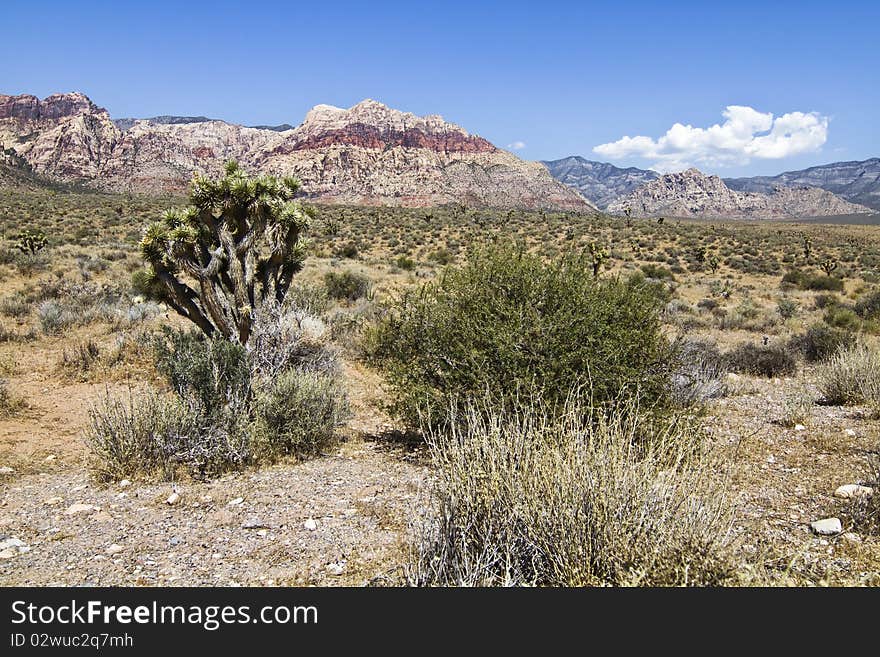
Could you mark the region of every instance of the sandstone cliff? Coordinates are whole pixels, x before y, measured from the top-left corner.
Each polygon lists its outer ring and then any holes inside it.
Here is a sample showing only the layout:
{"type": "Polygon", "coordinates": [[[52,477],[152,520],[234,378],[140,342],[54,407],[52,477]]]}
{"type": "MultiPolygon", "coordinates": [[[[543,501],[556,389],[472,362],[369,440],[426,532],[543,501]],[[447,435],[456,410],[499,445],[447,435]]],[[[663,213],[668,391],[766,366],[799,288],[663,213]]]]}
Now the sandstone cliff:
{"type": "Polygon", "coordinates": [[[100,189],[154,193],[184,191],[193,172],[218,173],[227,159],[237,159],[247,171],[298,176],[308,196],[325,202],[427,206],[456,202],[479,206],[579,210],[594,209],[574,190],[554,180],[541,164],[524,161],[436,115],[421,117],[395,110],[368,99],[346,110],[322,104],[309,111],[301,125],[289,130],[286,126],[250,128],[203,117],[165,117],[113,121],[107,112],[81,94],[56,94],[41,101],[33,96],[0,96],[0,143],[24,159],[36,172],[65,182],[83,182],[100,189]]]}

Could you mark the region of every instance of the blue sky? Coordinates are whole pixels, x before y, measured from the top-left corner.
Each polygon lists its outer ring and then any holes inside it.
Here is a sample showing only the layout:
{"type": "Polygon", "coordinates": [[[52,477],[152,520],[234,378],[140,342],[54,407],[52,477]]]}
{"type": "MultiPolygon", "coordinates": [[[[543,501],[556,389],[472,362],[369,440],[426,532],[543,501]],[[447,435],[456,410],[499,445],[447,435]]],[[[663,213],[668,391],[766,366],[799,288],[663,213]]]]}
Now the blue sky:
{"type": "Polygon", "coordinates": [[[47,95],[57,91],[83,91],[115,117],[202,114],[244,124],[299,123],[308,109],[319,102],[347,107],[368,96],[416,114],[438,113],[501,146],[525,144],[516,152],[527,159],[556,159],[573,153],[622,165],[677,167],[691,164],[720,175],[768,174],[824,162],[880,156],[880,131],[876,126],[880,101],[880,2],[646,2],[460,2],[227,2],[31,2],[3,1],[4,38],[0,42],[0,93],[47,95]],[[735,121],[712,131],[698,130],[727,121],[723,114],[729,106],[753,109],[732,111],[735,121]],[[661,139],[677,123],[691,127],[661,139]],[[623,136],[643,138],[624,143],[623,136]]]}

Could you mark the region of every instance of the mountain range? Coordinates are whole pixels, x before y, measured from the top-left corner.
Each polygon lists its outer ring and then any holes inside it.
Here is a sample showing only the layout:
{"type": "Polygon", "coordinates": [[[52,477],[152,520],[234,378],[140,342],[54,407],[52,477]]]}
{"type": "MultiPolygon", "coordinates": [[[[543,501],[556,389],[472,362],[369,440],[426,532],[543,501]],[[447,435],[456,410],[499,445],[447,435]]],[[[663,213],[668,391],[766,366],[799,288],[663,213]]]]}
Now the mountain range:
{"type": "Polygon", "coordinates": [[[545,167],[536,162],[528,162],[435,115],[422,117],[392,109],[369,98],[346,110],[325,104],[313,107],[298,126],[247,127],[201,116],[114,120],[82,93],[55,94],[42,100],[30,95],[0,96],[0,144],[25,161],[37,173],[59,181],[84,183],[102,190],[160,193],[184,191],[194,172],[219,174],[225,161],[235,158],[248,172],[293,175],[301,180],[308,197],[326,202],[378,205],[431,206],[453,203],[504,208],[547,208],[584,211],[595,210],[579,193],[552,178],[545,167]]]}
{"type": "Polygon", "coordinates": [[[202,116],[158,116],[146,119],[113,117],[81,93],[64,93],[41,99],[31,95],[0,96],[0,169],[0,185],[22,180],[23,169],[53,181],[85,185],[101,190],[146,193],[183,193],[194,172],[216,175],[226,160],[236,159],[248,172],[298,176],[308,197],[319,202],[422,207],[455,203],[485,207],[628,213],[638,216],[662,216],[764,219],[860,214],[880,210],[880,157],[860,162],[841,162],[765,177],[726,179],[705,175],[695,169],[669,175],[639,168],[624,168],[575,156],[540,163],[525,161],[437,115],[419,117],[367,99],[347,109],[326,105],[315,105],[298,125],[244,126],[202,116]]]}
{"type": "Polygon", "coordinates": [[[591,161],[577,155],[543,163],[555,178],[575,188],[601,209],[616,213],[629,206],[633,213],[666,214],[676,216],[715,216],[737,218],[786,218],[802,216],[821,216],[865,213],[869,210],[880,211],[880,157],[858,162],[840,162],[787,172],[771,177],[734,178],[722,179],[712,176],[705,176],[695,169],[680,173],[662,174],[655,171],[635,168],[622,169],[606,163],[591,161]]]}

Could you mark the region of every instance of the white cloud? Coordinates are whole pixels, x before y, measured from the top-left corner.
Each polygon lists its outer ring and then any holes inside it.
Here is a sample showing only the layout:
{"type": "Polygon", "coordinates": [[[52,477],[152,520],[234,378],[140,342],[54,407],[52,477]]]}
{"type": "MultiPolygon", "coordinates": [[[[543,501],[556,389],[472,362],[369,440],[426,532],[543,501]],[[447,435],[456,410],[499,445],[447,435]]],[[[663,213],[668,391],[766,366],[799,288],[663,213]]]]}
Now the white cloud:
{"type": "Polygon", "coordinates": [[[662,136],[655,140],[646,136],[624,137],[617,141],[596,146],[592,151],[613,160],[635,157],[653,160],[652,168],[662,171],[677,171],[693,166],[719,167],[748,164],[752,159],[778,159],[817,150],[826,142],[829,118],[814,112],[792,112],[776,117],[771,113],[761,113],[750,107],[731,105],[723,111],[724,123],[702,128],[676,123],[662,136]]]}
{"type": "Polygon", "coordinates": [[[509,150],[520,150],[526,147],[526,144],[522,141],[515,141],[509,144],[505,147],[509,150]]]}

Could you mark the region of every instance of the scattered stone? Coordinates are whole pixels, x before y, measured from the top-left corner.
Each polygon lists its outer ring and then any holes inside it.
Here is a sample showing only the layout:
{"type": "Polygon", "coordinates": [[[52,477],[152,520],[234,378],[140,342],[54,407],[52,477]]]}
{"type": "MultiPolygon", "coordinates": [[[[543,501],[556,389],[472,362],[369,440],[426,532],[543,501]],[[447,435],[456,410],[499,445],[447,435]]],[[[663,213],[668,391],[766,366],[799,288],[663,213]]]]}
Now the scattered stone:
{"type": "Polygon", "coordinates": [[[847,484],[839,487],[835,490],[834,495],[836,497],[844,499],[851,499],[865,497],[870,497],[873,493],[873,488],[856,484],[847,484]]]}
{"type": "Polygon", "coordinates": [[[47,498],[44,503],[47,505],[54,505],[59,504],[63,502],[63,497],[59,496],[52,496],[54,497],[47,498]]]}
{"type": "Polygon", "coordinates": [[[174,505],[180,500],[180,496],[178,492],[174,491],[164,502],[169,505],[174,505]]]}
{"type": "Polygon", "coordinates": [[[123,551],[124,547],[118,544],[114,543],[105,548],[105,553],[108,555],[114,555],[119,553],[123,551]]]}
{"type": "Polygon", "coordinates": [[[309,531],[316,531],[318,527],[318,522],[312,518],[308,518],[303,524],[303,528],[309,531]]]}
{"type": "Polygon", "coordinates": [[[94,521],[103,522],[109,522],[113,520],[113,516],[105,511],[99,511],[90,518],[94,521]]]}
{"type": "Polygon", "coordinates": [[[856,432],[852,429],[848,428],[843,432],[848,436],[852,437],[856,436],[856,432]]]}
{"type": "Polygon", "coordinates": [[[259,520],[259,518],[255,517],[250,517],[241,525],[243,529],[267,529],[268,525],[259,520]]]}
{"type": "Polygon", "coordinates": [[[771,464],[775,463],[775,458],[772,454],[767,457],[767,462],[771,464]]]}
{"type": "Polygon", "coordinates": [[[124,480],[119,481],[118,486],[121,488],[125,488],[131,485],[132,483],[131,481],[127,479],[122,479],[124,480]]]}
{"type": "Polygon", "coordinates": [[[340,562],[334,562],[327,564],[326,569],[329,575],[334,576],[339,576],[343,574],[345,565],[344,561],[340,562]]]}
{"type": "Polygon", "coordinates": [[[840,519],[835,517],[817,520],[811,523],[810,526],[813,532],[820,535],[834,535],[842,533],[842,527],[840,519]]]}
{"type": "Polygon", "coordinates": [[[57,458],[57,456],[53,454],[49,454],[44,460],[46,462],[52,462],[56,460],[57,458]]]}
{"type": "Polygon", "coordinates": [[[18,538],[12,537],[0,540],[0,559],[9,559],[21,554],[29,551],[30,547],[18,538]]]}
{"type": "Polygon", "coordinates": [[[82,513],[88,513],[97,511],[101,508],[90,504],[80,503],[76,503],[67,508],[65,512],[66,515],[74,515],[82,513]]]}
{"type": "Polygon", "coordinates": [[[231,500],[227,503],[227,506],[236,506],[240,505],[244,502],[244,498],[240,497],[238,497],[231,500]]]}
{"type": "Polygon", "coordinates": [[[799,432],[807,430],[806,429],[806,427],[804,425],[800,424],[796,424],[794,428],[794,430],[799,432]]]}
{"type": "Polygon", "coordinates": [[[13,473],[14,469],[10,467],[6,466],[2,466],[1,468],[0,466],[0,474],[4,475],[13,473]]]}
{"type": "Polygon", "coordinates": [[[173,536],[169,541],[170,545],[172,546],[176,546],[180,544],[181,544],[182,540],[179,536],[173,536]]]}

